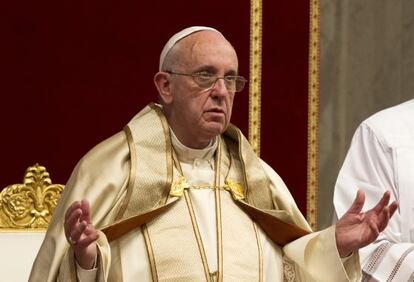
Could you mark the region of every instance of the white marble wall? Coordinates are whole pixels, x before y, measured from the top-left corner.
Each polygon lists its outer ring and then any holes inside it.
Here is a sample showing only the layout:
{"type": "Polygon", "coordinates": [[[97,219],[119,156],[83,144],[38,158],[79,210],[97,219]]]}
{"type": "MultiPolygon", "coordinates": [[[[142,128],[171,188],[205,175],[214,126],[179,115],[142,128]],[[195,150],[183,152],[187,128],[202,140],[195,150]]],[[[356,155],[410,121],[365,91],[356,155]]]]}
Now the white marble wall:
{"type": "Polygon", "coordinates": [[[319,200],[318,224],[320,229],[330,224],[333,210],[332,203],[333,189],[339,169],[342,164],[353,134],[359,123],[378,110],[394,105],[414,97],[414,1],[410,0],[393,1],[389,0],[321,0],[321,52],[320,109],[319,200]]]}

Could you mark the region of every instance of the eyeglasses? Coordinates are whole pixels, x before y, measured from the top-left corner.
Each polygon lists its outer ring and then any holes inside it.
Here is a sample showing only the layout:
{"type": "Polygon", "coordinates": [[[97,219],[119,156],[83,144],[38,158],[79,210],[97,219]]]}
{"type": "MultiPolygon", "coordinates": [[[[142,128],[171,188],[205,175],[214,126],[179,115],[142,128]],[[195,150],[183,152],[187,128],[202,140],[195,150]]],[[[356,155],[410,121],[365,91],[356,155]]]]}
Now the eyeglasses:
{"type": "Polygon", "coordinates": [[[231,92],[239,92],[243,90],[245,85],[247,81],[244,77],[235,75],[227,75],[223,77],[220,77],[214,74],[207,72],[198,72],[191,74],[182,73],[178,73],[170,71],[166,71],[167,73],[175,75],[179,75],[192,77],[194,81],[199,87],[208,89],[214,87],[215,83],[220,79],[223,79],[227,90],[231,92]]]}

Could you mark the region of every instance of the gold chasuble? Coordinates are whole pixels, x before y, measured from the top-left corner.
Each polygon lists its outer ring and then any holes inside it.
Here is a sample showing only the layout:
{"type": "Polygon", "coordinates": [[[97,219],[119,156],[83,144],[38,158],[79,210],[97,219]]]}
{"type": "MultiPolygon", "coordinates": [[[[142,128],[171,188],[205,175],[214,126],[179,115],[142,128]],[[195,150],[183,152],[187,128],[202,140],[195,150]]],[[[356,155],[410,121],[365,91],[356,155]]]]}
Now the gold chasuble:
{"type": "Polygon", "coordinates": [[[264,162],[257,157],[240,131],[232,125],[204,150],[209,155],[201,155],[181,144],[170,128],[160,107],[152,104],[146,107],[131,120],[123,131],[100,143],[80,160],[65,188],[50,224],[44,241],[32,269],[29,282],[75,281],[124,282],[137,281],[222,281],[226,282],[241,281],[273,282],[292,281],[358,281],[360,276],[359,262],[357,253],[342,262],[336,249],[334,226],[319,232],[310,233],[310,229],[280,177],[264,162]],[[101,231],[97,244],[99,251],[95,269],[86,271],[77,266],[72,250],[66,240],[62,224],[65,212],[73,201],[87,199],[90,204],[93,225],[101,231]]]}
{"type": "Polygon", "coordinates": [[[269,180],[260,163],[247,141],[236,127],[231,125],[219,142],[215,157],[215,176],[214,183],[216,214],[218,270],[213,272],[209,268],[191,200],[187,191],[190,187],[186,180],[173,150],[168,124],[160,108],[152,104],[139,113],[128,125],[125,129],[131,154],[131,170],[127,195],[119,214],[120,221],[102,229],[110,241],[139,226],[143,226],[152,273],[154,281],[223,281],[262,281],[262,252],[255,222],[247,215],[250,214],[277,244],[283,245],[308,233],[308,227],[297,221],[284,211],[277,209],[277,203],[273,202],[269,186],[269,180]]]}

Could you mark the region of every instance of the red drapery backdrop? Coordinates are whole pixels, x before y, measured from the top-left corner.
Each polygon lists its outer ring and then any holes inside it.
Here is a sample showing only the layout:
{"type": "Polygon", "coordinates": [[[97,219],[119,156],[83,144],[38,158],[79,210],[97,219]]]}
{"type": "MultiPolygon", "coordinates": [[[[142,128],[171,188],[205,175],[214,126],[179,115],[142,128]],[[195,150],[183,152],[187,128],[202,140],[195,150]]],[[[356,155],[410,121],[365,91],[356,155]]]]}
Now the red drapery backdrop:
{"type": "MultiPolygon", "coordinates": [[[[156,100],[156,92],[152,80],[157,69],[159,54],[168,37],[182,28],[193,25],[203,25],[212,26],[220,30],[234,46],[239,55],[240,73],[248,78],[249,70],[249,37],[250,1],[215,1],[203,2],[187,0],[179,1],[122,1],[106,0],[18,1],[3,3],[0,12],[1,39],[0,50],[0,88],[1,98],[0,124],[1,140],[0,189],[12,184],[20,182],[27,167],[36,163],[46,166],[54,183],[65,183],[78,160],[94,145],[118,131],[142,108],[148,103],[156,100]]],[[[290,189],[302,211],[306,212],[307,118],[309,16],[309,3],[305,1],[263,1],[263,35],[261,157],[279,173],[290,189]]],[[[247,137],[248,123],[248,89],[236,96],[232,122],[240,127],[247,137]]]]}

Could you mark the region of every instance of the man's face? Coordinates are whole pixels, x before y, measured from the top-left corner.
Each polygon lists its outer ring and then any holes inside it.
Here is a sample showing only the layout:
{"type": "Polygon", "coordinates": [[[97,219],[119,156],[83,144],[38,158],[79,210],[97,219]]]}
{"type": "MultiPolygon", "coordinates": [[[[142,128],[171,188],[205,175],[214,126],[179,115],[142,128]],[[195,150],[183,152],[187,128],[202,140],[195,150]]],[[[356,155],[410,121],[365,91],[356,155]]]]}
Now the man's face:
{"type": "MultiPolygon", "coordinates": [[[[233,101],[235,93],[227,90],[223,79],[219,79],[210,89],[202,88],[189,76],[171,75],[170,80],[170,89],[172,97],[170,124],[174,131],[179,130],[188,132],[186,134],[192,138],[198,138],[202,141],[208,141],[225,131],[229,123],[232,112],[233,101]]],[[[190,74],[199,73],[206,73],[216,75],[220,77],[237,74],[238,64],[237,56],[232,46],[219,33],[208,31],[203,31],[194,34],[182,40],[179,44],[181,54],[180,61],[172,71],[179,73],[186,73],[190,74]]]]}

